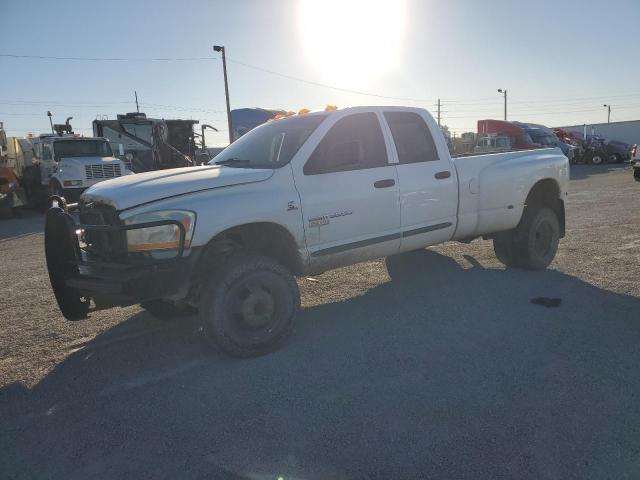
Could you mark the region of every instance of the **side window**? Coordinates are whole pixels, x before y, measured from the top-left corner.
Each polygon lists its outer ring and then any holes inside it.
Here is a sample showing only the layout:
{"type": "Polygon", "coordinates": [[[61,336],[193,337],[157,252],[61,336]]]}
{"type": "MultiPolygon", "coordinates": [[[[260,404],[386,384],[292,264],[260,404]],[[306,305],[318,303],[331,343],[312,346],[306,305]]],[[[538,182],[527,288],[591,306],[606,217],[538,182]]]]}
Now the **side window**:
{"type": "Polygon", "coordinates": [[[411,112],[385,112],[384,115],[391,130],[398,155],[400,164],[404,164],[431,161],[435,161],[439,159],[434,140],[425,122],[418,114],[411,112]]]}
{"type": "Polygon", "coordinates": [[[304,166],[303,171],[305,175],[311,175],[335,172],[381,167],[387,165],[386,147],[379,122],[375,113],[369,112],[350,115],[339,120],[333,125],[318,145],[304,166]]]}
{"type": "Polygon", "coordinates": [[[52,156],[51,145],[49,144],[42,144],[42,160],[51,160],[52,156]]]}

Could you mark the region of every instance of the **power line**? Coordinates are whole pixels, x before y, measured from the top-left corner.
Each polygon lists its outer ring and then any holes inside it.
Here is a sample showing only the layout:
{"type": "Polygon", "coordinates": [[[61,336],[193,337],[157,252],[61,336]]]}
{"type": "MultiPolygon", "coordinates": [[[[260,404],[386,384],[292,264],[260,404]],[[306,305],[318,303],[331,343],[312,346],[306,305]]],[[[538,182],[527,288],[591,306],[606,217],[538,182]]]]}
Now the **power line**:
{"type": "MultiPolygon", "coordinates": [[[[0,53],[0,57],[22,59],[80,61],[131,62],[141,61],[164,62],[204,61],[219,60],[214,57],[166,57],[144,58],[112,57],[69,57],[38,55],[28,55],[5,53],[0,53]]],[[[252,69],[291,80],[333,90],[360,95],[388,99],[432,104],[434,101],[421,98],[399,97],[345,88],[286,74],[238,60],[228,58],[230,62],[252,69]]],[[[621,95],[602,95],[590,97],[581,97],[554,99],[515,100],[509,103],[514,104],[520,104],[524,105],[533,103],[544,104],[579,103],[589,100],[594,101],[604,99],[636,97],[640,94],[625,94],[621,95]]],[[[496,97],[482,97],[467,99],[445,100],[441,103],[460,105],[501,105],[503,102],[493,101],[496,97]]],[[[129,102],[117,102],[121,103],[131,103],[129,102]]]]}
{"type": "Polygon", "coordinates": [[[233,59],[227,58],[227,60],[233,63],[259,71],[273,75],[308,84],[321,87],[349,93],[386,99],[428,103],[433,102],[433,99],[429,100],[416,98],[400,97],[389,96],[376,93],[367,92],[339,87],[323,83],[297,77],[253,65],[233,59]]]}
{"type": "Polygon", "coordinates": [[[65,57],[55,56],[33,55],[24,55],[16,54],[0,53],[0,57],[22,59],[54,60],[75,61],[89,61],[98,62],[102,61],[111,62],[134,62],[141,61],[164,62],[200,61],[205,61],[218,60],[214,57],[176,57],[154,58],[135,58],[113,57],[65,57]]]}
{"type": "MultiPolygon", "coordinates": [[[[510,101],[509,103],[522,105],[535,104],[576,104],[577,107],[580,104],[592,104],[593,102],[618,98],[627,98],[640,97],[640,93],[633,93],[635,94],[606,95],[591,97],[567,97],[560,99],[549,99],[517,100],[510,101]]],[[[453,104],[454,107],[461,106],[465,106],[502,105],[503,103],[499,101],[484,102],[485,99],[493,100],[493,97],[489,98],[484,98],[461,100],[443,100],[442,104],[453,104]]]]}
{"type": "Polygon", "coordinates": [[[149,103],[140,103],[140,106],[145,107],[150,107],[152,110],[155,107],[164,108],[174,110],[192,112],[215,113],[226,113],[226,111],[218,110],[213,110],[198,108],[185,107],[170,105],[159,104],[149,103]]]}

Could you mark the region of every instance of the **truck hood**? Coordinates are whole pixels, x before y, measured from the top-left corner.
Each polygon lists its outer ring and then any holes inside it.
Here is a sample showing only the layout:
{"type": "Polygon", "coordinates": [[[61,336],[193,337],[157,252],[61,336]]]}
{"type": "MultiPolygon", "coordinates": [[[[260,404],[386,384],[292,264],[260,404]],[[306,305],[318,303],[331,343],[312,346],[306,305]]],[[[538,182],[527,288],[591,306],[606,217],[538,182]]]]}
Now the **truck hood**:
{"type": "Polygon", "coordinates": [[[116,178],[98,183],[89,188],[82,196],[82,202],[94,202],[107,204],[120,211],[143,204],[168,198],[206,190],[268,180],[273,174],[273,169],[252,169],[234,168],[226,166],[197,166],[171,169],[142,173],[116,178]]]}

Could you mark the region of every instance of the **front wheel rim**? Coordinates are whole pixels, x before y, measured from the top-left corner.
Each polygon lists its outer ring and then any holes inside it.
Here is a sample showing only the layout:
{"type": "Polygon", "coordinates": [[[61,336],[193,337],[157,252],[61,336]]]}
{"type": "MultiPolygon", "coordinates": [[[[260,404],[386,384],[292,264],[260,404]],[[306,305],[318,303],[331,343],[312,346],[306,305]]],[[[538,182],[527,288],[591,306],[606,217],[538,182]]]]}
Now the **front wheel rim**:
{"type": "Polygon", "coordinates": [[[225,297],[223,315],[223,334],[236,345],[243,348],[251,348],[266,344],[277,338],[285,331],[290,315],[290,304],[286,286],[282,278],[271,272],[255,272],[254,274],[230,285],[225,297]]]}

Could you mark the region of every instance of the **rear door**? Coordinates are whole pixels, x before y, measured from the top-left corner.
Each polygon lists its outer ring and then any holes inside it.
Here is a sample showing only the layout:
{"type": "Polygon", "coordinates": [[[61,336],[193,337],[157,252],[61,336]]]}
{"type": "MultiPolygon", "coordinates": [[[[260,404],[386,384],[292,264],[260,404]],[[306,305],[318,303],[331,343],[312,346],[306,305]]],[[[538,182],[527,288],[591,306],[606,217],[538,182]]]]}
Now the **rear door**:
{"type": "Polygon", "coordinates": [[[397,252],[400,242],[400,215],[398,181],[395,167],[389,164],[390,152],[384,138],[379,116],[375,111],[350,114],[340,118],[331,125],[305,162],[294,169],[295,183],[300,195],[307,247],[313,263],[336,265],[388,255],[397,252]]]}
{"type": "Polygon", "coordinates": [[[385,111],[383,115],[391,134],[397,160],[396,166],[398,178],[401,210],[402,250],[408,250],[446,241],[451,239],[455,230],[458,201],[457,179],[444,138],[438,140],[434,139],[426,121],[433,123],[434,132],[438,128],[432,120],[413,111],[399,110],[397,111],[385,111]]]}

